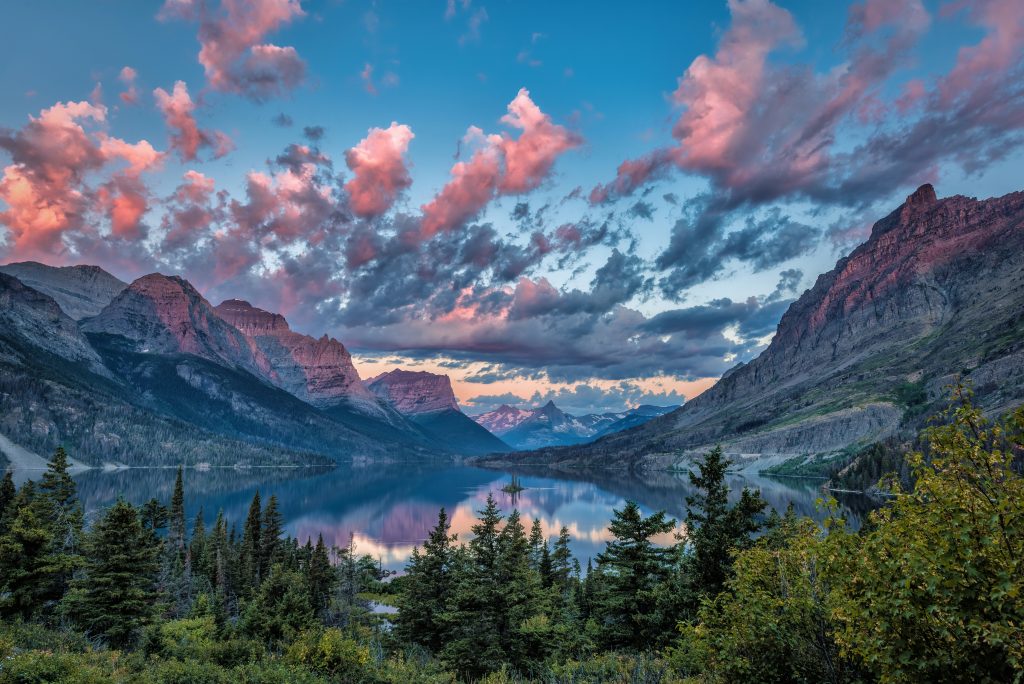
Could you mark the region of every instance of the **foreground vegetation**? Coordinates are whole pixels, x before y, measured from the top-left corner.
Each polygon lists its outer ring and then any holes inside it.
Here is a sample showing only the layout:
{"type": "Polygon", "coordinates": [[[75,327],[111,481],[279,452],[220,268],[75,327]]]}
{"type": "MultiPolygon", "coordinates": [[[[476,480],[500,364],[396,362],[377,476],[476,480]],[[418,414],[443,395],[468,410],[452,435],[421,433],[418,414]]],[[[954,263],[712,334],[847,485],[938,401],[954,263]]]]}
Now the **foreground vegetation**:
{"type": "Polygon", "coordinates": [[[629,501],[609,523],[613,539],[585,573],[571,554],[567,529],[550,545],[536,521],[528,528],[516,510],[504,515],[490,497],[465,545],[451,534],[444,509],[423,548],[415,551],[402,577],[388,578],[372,559],[341,548],[284,537],[276,500],[254,498],[242,530],[229,527],[221,514],[208,530],[200,510],[188,533],[181,471],[168,506],[152,500],[140,508],[119,500],[86,530],[62,449],[57,451],[44,478],[15,490],[9,475],[0,486],[0,682],[599,682],[1024,682],[1024,479],[1017,469],[1024,449],[1024,410],[990,425],[958,388],[953,408],[924,437],[925,451],[905,456],[915,485],[907,492],[892,478],[892,499],[858,532],[849,531],[833,510],[823,529],[809,519],[769,512],[757,492],[747,491],[730,503],[724,478],[728,463],[719,449],[706,455],[690,478],[699,493],[687,499],[686,538],[664,547],[651,540],[677,528],[662,512],[647,517],[629,501]],[[383,617],[370,609],[376,603],[395,605],[398,613],[383,617]]]}

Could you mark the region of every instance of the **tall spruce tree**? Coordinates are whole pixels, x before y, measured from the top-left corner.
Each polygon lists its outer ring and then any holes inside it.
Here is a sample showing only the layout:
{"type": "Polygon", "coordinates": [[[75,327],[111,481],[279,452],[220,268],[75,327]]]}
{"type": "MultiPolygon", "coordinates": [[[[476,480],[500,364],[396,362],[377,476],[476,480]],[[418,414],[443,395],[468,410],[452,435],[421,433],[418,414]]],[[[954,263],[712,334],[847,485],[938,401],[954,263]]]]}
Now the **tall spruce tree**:
{"type": "Polygon", "coordinates": [[[698,472],[689,474],[690,483],[699,491],[687,498],[687,542],[690,553],[688,573],[698,595],[713,596],[721,591],[725,582],[732,574],[733,553],[737,549],[748,548],[752,542],[752,535],[763,527],[766,504],[757,492],[744,488],[737,503],[730,506],[728,502],[729,489],[725,477],[730,463],[719,446],[707,453],[697,464],[698,472]]]}
{"type": "Polygon", "coordinates": [[[336,574],[330,560],[322,534],[319,534],[316,547],[313,547],[309,555],[307,574],[310,592],[310,602],[315,612],[320,613],[328,608],[336,580],[336,574]]]}
{"type": "Polygon", "coordinates": [[[44,506],[40,505],[41,498],[33,481],[28,481],[20,488],[11,505],[14,514],[10,518],[7,531],[0,537],[0,616],[29,618],[41,611],[49,596],[52,579],[48,557],[53,545],[53,533],[46,520],[44,506]]]}
{"type": "Polygon", "coordinates": [[[170,505],[167,541],[167,546],[175,553],[181,556],[183,561],[187,542],[186,535],[186,524],[184,500],[183,468],[179,465],[177,472],[170,505]]]}
{"type": "Polygon", "coordinates": [[[653,537],[670,532],[674,529],[675,521],[667,518],[664,510],[644,518],[636,502],[628,501],[623,509],[614,511],[609,528],[614,538],[596,558],[601,574],[595,578],[595,594],[592,612],[599,626],[599,639],[606,648],[642,651],[657,647],[672,635],[673,617],[662,614],[658,609],[660,591],[671,573],[671,549],[659,547],[652,541],[653,537]]]}
{"type": "Polygon", "coordinates": [[[441,655],[444,662],[467,679],[478,678],[501,667],[505,654],[500,632],[501,622],[499,614],[504,606],[503,588],[495,580],[500,559],[499,528],[503,517],[493,497],[489,493],[484,510],[478,512],[479,520],[471,529],[475,537],[468,543],[465,554],[456,554],[455,561],[457,580],[453,589],[446,617],[449,629],[441,655]]]}
{"type": "Polygon", "coordinates": [[[153,620],[157,604],[156,577],[159,565],[157,559],[158,549],[141,523],[136,508],[120,498],[94,526],[86,538],[83,575],[73,580],[71,589],[64,601],[68,612],[77,624],[88,633],[103,639],[114,647],[122,648],[134,644],[142,628],[153,620]]]}
{"type": "MultiPolygon", "coordinates": [[[[243,532],[241,546],[239,550],[238,589],[240,595],[249,596],[257,590],[261,581],[262,524],[261,513],[261,503],[259,491],[256,491],[250,505],[243,532]]],[[[229,545],[234,546],[233,540],[229,545]]]]}
{"type": "Polygon", "coordinates": [[[283,522],[276,495],[271,495],[268,500],[262,516],[260,543],[260,577],[267,577],[271,566],[282,559],[282,542],[281,537],[283,529],[283,522]]]}
{"type": "Polygon", "coordinates": [[[0,482],[0,535],[4,534],[8,525],[8,518],[15,513],[12,504],[17,494],[17,490],[14,484],[11,471],[7,470],[4,474],[3,478],[0,482]]]}
{"type": "Polygon", "coordinates": [[[517,670],[524,672],[543,661],[552,647],[546,627],[551,623],[543,620],[528,622],[547,613],[548,608],[539,569],[532,566],[532,545],[526,534],[518,511],[513,509],[498,537],[499,557],[493,582],[501,588],[500,595],[502,599],[496,612],[497,630],[504,652],[504,660],[517,670]]]}
{"type": "Polygon", "coordinates": [[[396,617],[395,632],[403,640],[419,644],[435,653],[440,651],[446,640],[447,629],[444,616],[454,583],[453,570],[453,546],[457,538],[449,532],[450,523],[445,509],[441,508],[438,515],[438,522],[430,532],[422,550],[415,548],[402,583],[403,591],[399,598],[400,610],[396,617]]]}

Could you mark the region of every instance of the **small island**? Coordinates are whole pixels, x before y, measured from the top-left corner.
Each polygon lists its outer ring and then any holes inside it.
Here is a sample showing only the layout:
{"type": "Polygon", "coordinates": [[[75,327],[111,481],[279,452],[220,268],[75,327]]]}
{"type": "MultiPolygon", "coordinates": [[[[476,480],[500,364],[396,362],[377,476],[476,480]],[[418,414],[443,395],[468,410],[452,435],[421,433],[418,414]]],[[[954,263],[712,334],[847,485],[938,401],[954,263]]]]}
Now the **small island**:
{"type": "Polygon", "coordinates": [[[517,494],[523,491],[525,488],[517,476],[513,475],[510,483],[502,487],[501,491],[508,494],[517,494]]]}

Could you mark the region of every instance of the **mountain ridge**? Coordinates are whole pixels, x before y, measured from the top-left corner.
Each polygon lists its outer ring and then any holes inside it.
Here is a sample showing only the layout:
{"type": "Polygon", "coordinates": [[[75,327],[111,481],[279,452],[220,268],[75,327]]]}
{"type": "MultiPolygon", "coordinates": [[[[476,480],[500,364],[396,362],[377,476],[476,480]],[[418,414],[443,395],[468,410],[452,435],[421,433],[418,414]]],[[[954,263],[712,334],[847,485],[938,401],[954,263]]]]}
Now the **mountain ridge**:
{"type": "Polygon", "coordinates": [[[699,453],[721,442],[740,467],[765,468],[789,459],[821,459],[889,437],[912,433],[921,426],[921,417],[942,404],[946,385],[959,375],[966,375],[984,409],[997,413],[1024,402],[1024,259],[1024,191],[986,200],[957,196],[939,199],[929,184],[912,193],[902,205],[875,223],[868,239],[816,280],[786,311],[769,346],[756,358],[725,373],[715,385],[674,412],[585,446],[541,450],[489,462],[528,463],[644,469],[684,467],[699,453]]]}

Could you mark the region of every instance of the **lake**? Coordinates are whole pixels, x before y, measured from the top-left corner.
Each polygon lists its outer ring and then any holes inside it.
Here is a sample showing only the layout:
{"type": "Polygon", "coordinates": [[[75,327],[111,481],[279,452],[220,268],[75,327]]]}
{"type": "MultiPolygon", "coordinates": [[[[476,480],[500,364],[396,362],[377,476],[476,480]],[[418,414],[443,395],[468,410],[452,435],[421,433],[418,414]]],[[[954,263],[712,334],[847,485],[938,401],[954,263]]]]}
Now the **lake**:
{"type": "MultiPolygon", "coordinates": [[[[571,531],[573,552],[583,565],[601,551],[610,537],[607,526],[614,509],[621,508],[627,499],[635,500],[647,514],[661,509],[680,520],[685,517],[685,497],[693,492],[685,473],[659,472],[636,476],[614,471],[551,471],[536,469],[515,471],[525,490],[513,496],[500,490],[511,481],[511,473],[461,465],[412,463],[356,466],[344,464],[332,469],[280,468],[185,470],[186,512],[190,526],[201,506],[208,527],[221,509],[228,521],[242,527],[251,500],[257,489],[264,500],[275,493],[289,533],[302,541],[323,534],[326,543],[345,547],[352,536],[358,553],[370,554],[391,570],[402,570],[414,546],[421,544],[436,523],[438,508],[445,507],[452,521],[452,531],[464,540],[490,492],[505,512],[518,507],[527,527],[538,517],[549,540],[555,539],[563,525],[571,531]]],[[[75,476],[89,522],[120,495],[137,505],[155,496],[165,504],[170,500],[176,471],[172,467],[113,471],[87,470],[75,476]]],[[[745,486],[760,489],[764,498],[781,513],[791,501],[798,513],[821,519],[825,516],[814,504],[822,495],[819,480],[732,476],[729,482],[735,496],[745,486]]],[[[862,497],[845,497],[841,507],[849,522],[856,527],[871,504],[862,497]]],[[[671,535],[666,535],[660,542],[672,543],[671,535]]]]}

